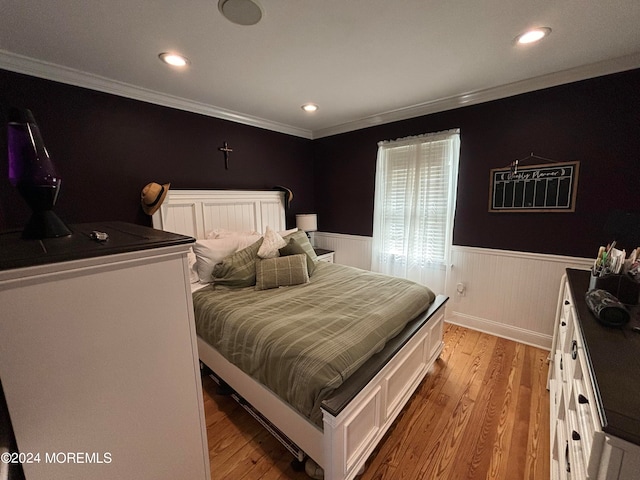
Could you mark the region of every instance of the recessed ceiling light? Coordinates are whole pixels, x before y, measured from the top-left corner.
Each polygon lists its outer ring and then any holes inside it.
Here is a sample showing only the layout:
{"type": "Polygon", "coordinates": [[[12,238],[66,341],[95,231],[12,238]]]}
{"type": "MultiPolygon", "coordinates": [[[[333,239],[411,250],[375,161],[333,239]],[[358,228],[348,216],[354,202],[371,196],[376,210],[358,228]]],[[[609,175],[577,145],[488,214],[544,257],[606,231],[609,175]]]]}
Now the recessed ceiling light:
{"type": "Polygon", "coordinates": [[[308,103],[301,106],[301,108],[306,112],[312,113],[318,110],[318,105],[312,103],[308,103]]]}
{"type": "Polygon", "coordinates": [[[159,54],[159,58],[164,62],[172,66],[177,67],[184,67],[189,64],[189,60],[185,57],[181,55],[173,53],[166,52],[159,54]]]}
{"type": "Polygon", "coordinates": [[[256,24],[261,20],[263,13],[262,7],[257,0],[219,0],[218,5],[219,10],[225,18],[234,23],[247,26],[256,24]]]}
{"type": "Polygon", "coordinates": [[[529,44],[537,42],[547,36],[551,33],[551,28],[545,27],[538,27],[540,28],[531,29],[516,37],[516,44],[529,44]]]}

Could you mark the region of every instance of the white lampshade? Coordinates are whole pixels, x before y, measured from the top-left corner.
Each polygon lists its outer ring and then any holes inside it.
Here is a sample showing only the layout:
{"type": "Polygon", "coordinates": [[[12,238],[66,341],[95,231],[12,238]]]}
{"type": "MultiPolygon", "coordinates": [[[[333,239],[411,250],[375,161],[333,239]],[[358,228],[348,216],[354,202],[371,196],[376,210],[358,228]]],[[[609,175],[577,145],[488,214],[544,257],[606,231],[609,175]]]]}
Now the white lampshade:
{"type": "Polygon", "coordinates": [[[317,214],[296,214],[296,224],[297,228],[306,232],[317,231],[317,214]]]}

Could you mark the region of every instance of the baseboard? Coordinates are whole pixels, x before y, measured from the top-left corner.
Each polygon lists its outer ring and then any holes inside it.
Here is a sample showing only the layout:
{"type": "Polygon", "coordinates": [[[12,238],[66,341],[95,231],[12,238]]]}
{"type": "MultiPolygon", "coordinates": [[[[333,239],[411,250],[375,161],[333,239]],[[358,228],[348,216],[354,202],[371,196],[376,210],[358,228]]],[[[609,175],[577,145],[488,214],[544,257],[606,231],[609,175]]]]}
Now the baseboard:
{"type": "Polygon", "coordinates": [[[552,343],[552,336],[542,334],[514,326],[509,325],[474,316],[453,311],[448,313],[445,322],[461,326],[503,338],[532,346],[546,350],[550,350],[552,343]]]}

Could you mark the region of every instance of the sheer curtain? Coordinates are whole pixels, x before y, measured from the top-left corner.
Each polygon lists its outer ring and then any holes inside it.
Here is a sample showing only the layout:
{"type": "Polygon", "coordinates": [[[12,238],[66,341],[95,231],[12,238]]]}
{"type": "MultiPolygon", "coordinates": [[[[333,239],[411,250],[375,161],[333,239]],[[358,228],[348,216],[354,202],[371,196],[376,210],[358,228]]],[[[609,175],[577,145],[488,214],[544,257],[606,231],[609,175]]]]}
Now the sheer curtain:
{"type": "Polygon", "coordinates": [[[450,264],[450,254],[455,206],[460,140],[459,129],[446,131],[379,143],[376,172],[372,256],[372,270],[391,275],[410,279],[428,286],[436,292],[444,292],[447,272],[450,264]]]}

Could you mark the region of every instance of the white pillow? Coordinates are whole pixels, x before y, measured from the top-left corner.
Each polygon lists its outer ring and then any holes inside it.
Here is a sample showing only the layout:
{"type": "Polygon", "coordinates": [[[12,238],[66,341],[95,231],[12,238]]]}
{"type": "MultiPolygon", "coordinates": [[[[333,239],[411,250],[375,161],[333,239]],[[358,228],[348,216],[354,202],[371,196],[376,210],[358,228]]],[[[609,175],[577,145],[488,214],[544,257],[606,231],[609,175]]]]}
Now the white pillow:
{"type": "Polygon", "coordinates": [[[212,239],[197,240],[193,247],[196,257],[196,267],[199,278],[201,282],[208,283],[212,283],[212,273],[215,266],[220,263],[228,256],[256,242],[260,237],[260,235],[234,235],[228,237],[212,239]]]}
{"type": "Polygon", "coordinates": [[[197,271],[196,266],[197,259],[192,247],[190,247],[188,253],[188,263],[190,278],[190,283],[198,283],[199,279],[197,271]]]}
{"type": "Polygon", "coordinates": [[[289,235],[298,231],[298,228],[293,228],[287,230],[278,232],[278,234],[282,237],[289,235]]]}
{"type": "Polygon", "coordinates": [[[287,245],[287,243],[278,233],[274,231],[267,225],[265,233],[263,237],[263,241],[257,253],[258,256],[263,259],[272,258],[279,256],[279,249],[287,245]]]}

